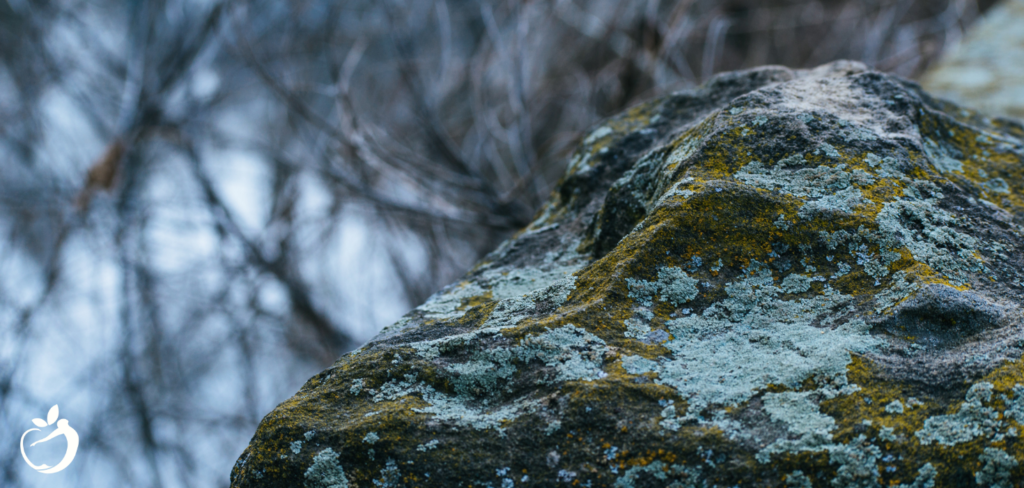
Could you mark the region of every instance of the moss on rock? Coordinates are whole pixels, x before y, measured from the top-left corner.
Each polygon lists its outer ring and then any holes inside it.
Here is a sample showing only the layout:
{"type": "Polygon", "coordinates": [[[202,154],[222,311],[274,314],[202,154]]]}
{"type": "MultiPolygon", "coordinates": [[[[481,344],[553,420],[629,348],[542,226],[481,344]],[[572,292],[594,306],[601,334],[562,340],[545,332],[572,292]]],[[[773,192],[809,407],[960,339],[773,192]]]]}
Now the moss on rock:
{"type": "Polygon", "coordinates": [[[933,99],[913,83],[842,61],[804,72],[772,67],[720,75],[695,91],[678,93],[634,108],[592,130],[572,157],[566,175],[532,224],[495,250],[460,281],[444,289],[358,350],[344,356],[267,416],[231,474],[234,487],[337,486],[678,486],[923,487],[1004,485],[1023,476],[1024,342],[1020,304],[1024,298],[1024,146],[1021,127],[933,99]]]}

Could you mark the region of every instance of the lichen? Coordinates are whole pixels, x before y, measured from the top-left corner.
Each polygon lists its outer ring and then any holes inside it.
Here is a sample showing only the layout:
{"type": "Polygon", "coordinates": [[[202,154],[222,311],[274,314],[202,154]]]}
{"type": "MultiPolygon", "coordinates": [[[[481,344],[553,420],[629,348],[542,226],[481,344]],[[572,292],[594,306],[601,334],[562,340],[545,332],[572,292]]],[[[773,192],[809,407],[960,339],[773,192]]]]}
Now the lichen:
{"type": "Polygon", "coordinates": [[[679,267],[669,267],[658,270],[658,279],[654,282],[638,279],[626,278],[630,291],[629,296],[642,306],[649,307],[653,305],[654,296],[658,296],[661,300],[666,301],[677,307],[682,305],[695,297],[698,293],[697,286],[698,280],[692,278],[679,267]]]}
{"type": "Polygon", "coordinates": [[[937,471],[931,463],[927,463],[918,470],[918,475],[910,485],[900,484],[897,488],[934,488],[935,484],[935,478],[938,473],[937,471]]]}
{"type": "Polygon", "coordinates": [[[455,319],[464,315],[464,312],[458,310],[464,300],[483,294],[485,290],[475,283],[471,282],[464,282],[455,286],[447,288],[442,292],[434,295],[423,304],[416,308],[435,319],[455,319]]]}
{"type": "Polygon", "coordinates": [[[417,448],[418,451],[425,452],[434,449],[436,449],[438,444],[439,444],[438,440],[434,439],[426,443],[418,445],[417,448]]]}
{"type": "Polygon", "coordinates": [[[975,473],[975,480],[979,486],[986,486],[994,488],[1009,488],[1011,486],[1011,470],[1019,465],[1018,461],[1012,456],[1000,449],[987,447],[979,457],[979,462],[984,463],[982,469],[975,473]]]}
{"type": "Polygon", "coordinates": [[[952,214],[934,205],[938,197],[919,200],[898,200],[884,204],[876,219],[883,244],[891,249],[904,245],[916,260],[927,264],[933,269],[942,274],[955,285],[960,285],[969,281],[968,274],[986,272],[986,267],[977,256],[978,242],[974,237],[953,229],[960,221],[952,214]]]}
{"type": "Polygon", "coordinates": [[[894,414],[900,414],[904,413],[904,407],[902,403],[898,400],[894,400],[887,405],[886,404],[885,410],[887,413],[894,414]]]}
{"type": "Polygon", "coordinates": [[[893,280],[891,285],[876,295],[875,299],[876,303],[875,312],[880,313],[887,310],[906,298],[919,289],[917,283],[908,283],[906,279],[907,275],[904,271],[898,271],[893,276],[893,280]]]}
{"type": "Polygon", "coordinates": [[[801,470],[797,470],[786,476],[786,486],[796,488],[813,488],[811,481],[801,470]]]}
{"type": "Polygon", "coordinates": [[[819,149],[815,151],[816,155],[819,151],[829,158],[837,159],[841,159],[841,154],[836,150],[834,146],[826,142],[821,142],[819,145],[819,149]]]}
{"type": "Polygon", "coordinates": [[[925,141],[925,150],[929,158],[937,170],[944,173],[955,172],[963,172],[963,164],[952,156],[946,149],[928,137],[925,141]]]}
{"type": "Polygon", "coordinates": [[[955,414],[931,417],[926,420],[922,429],[914,433],[923,445],[928,445],[934,442],[946,446],[954,446],[960,443],[968,442],[980,436],[991,436],[1004,427],[1004,422],[1001,421],[999,412],[983,404],[991,400],[993,384],[986,382],[982,382],[974,385],[968,390],[965,401],[955,414]]]}
{"type": "Polygon", "coordinates": [[[415,342],[409,345],[424,359],[433,359],[446,352],[463,348],[483,337],[494,335],[504,329],[514,327],[522,321],[532,315],[539,303],[548,302],[561,305],[575,288],[573,276],[569,276],[558,280],[547,286],[520,296],[508,297],[498,302],[493,311],[479,329],[464,333],[451,335],[437,339],[415,342]]]}
{"type": "Polygon", "coordinates": [[[656,373],[658,383],[670,386],[689,402],[687,418],[696,418],[705,407],[712,404],[735,405],[752,397],[757,390],[770,384],[795,385],[811,375],[830,378],[843,375],[850,358],[849,351],[864,352],[872,350],[880,341],[868,334],[864,321],[852,321],[824,329],[812,326],[816,320],[830,325],[836,320],[828,315],[849,303],[850,298],[827,287],[818,296],[793,300],[779,300],[782,290],[774,286],[771,269],[755,260],[744,272],[744,278],[723,286],[729,297],[709,307],[701,313],[670,320],[667,324],[674,339],[663,344],[673,354],[656,362],[626,355],[621,364],[631,374],[656,373]]]}
{"type": "Polygon", "coordinates": [[[399,488],[402,484],[402,478],[401,473],[397,466],[396,462],[392,459],[388,459],[385,468],[380,470],[379,478],[373,480],[373,485],[378,488],[399,488]]]}
{"type": "Polygon", "coordinates": [[[865,436],[861,435],[846,444],[837,444],[829,446],[829,459],[830,463],[839,465],[836,475],[831,484],[837,488],[870,487],[880,486],[877,482],[878,472],[877,462],[881,456],[881,451],[878,447],[868,443],[865,436]]]}
{"type": "Polygon", "coordinates": [[[1024,342],[1020,341],[1024,278],[1022,128],[954,109],[896,78],[843,63],[801,73],[777,67],[721,76],[699,89],[648,102],[599,124],[572,155],[565,176],[531,223],[488,255],[461,279],[436,294],[358,350],[346,355],[267,416],[232,474],[233,487],[297,486],[313,442],[335,448],[313,465],[351,467],[341,473],[359,486],[546,486],[559,483],[580,486],[893,486],[921,488],[1004,482],[1019,475],[1024,400],[1024,342]]]}
{"type": "Polygon", "coordinates": [[[319,452],[313,459],[313,463],[304,473],[305,482],[304,486],[307,488],[349,488],[349,481],[332,448],[329,447],[319,452]]]}
{"type": "Polygon", "coordinates": [[[349,393],[354,396],[358,396],[360,394],[365,383],[365,379],[359,378],[353,381],[351,386],[349,390],[349,393]]]}
{"type": "Polygon", "coordinates": [[[790,433],[799,437],[795,441],[784,437],[776,440],[758,453],[755,457],[762,464],[770,462],[771,456],[777,454],[821,450],[832,441],[831,433],[835,428],[835,420],[821,413],[817,404],[811,400],[811,396],[817,396],[815,392],[784,392],[780,393],[766,393],[763,399],[764,408],[772,420],[783,423],[790,433]]]}
{"type": "Polygon", "coordinates": [[[895,435],[895,428],[891,427],[882,427],[879,431],[878,437],[883,441],[890,442],[894,442],[899,439],[897,435],[895,435]]]}
{"type": "Polygon", "coordinates": [[[545,267],[531,268],[514,268],[510,269],[500,268],[487,271],[481,277],[480,281],[488,285],[494,300],[501,300],[520,297],[536,291],[545,289],[569,278],[572,272],[577,270],[579,266],[568,266],[554,265],[545,267]]]}
{"type": "Polygon", "coordinates": [[[783,280],[780,288],[783,293],[792,294],[798,294],[806,292],[810,289],[813,279],[807,276],[800,274],[794,273],[786,276],[783,280]]]}
{"type": "MultiPolygon", "coordinates": [[[[604,341],[583,329],[568,325],[524,338],[520,346],[500,347],[476,351],[469,362],[447,365],[446,370],[457,375],[453,381],[457,395],[449,395],[439,391],[425,382],[417,381],[415,375],[406,375],[404,380],[395,379],[383,385],[374,397],[375,402],[389,401],[417,394],[428,406],[413,408],[414,412],[431,414],[439,421],[452,421],[461,426],[471,427],[478,430],[499,429],[501,424],[536,410],[538,404],[536,400],[524,398],[519,402],[496,408],[489,407],[486,402],[480,402],[473,397],[494,395],[498,390],[497,385],[512,377],[517,370],[515,363],[528,363],[536,359],[555,371],[552,381],[591,381],[605,377],[606,373],[602,370],[604,341]]],[[[478,333],[473,339],[480,338],[478,333]]]]}
{"type": "Polygon", "coordinates": [[[817,198],[834,197],[835,193],[849,190],[854,183],[853,176],[847,169],[847,164],[840,164],[835,167],[824,165],[809,168],[791,169],[795,166],[806,164],[801,154],[778,160],[774,166],[767,167],[758,161],[751,161],[733,176],[742,182],[757,188],[780,191],[795,197],[806,198],[817,198]]]}
{"type": "Polygon", "coordinates": [[[603,126],[598,128],[593,131],[584,139],[583,143],[587,145],[592,144],[598,140],[606,137],[613,134],[614,130],[607,126],[603,126]]]}
{"type": "Polygon", "coordinates": [[[663,461],[656,460],[645,466],[634,466],[625,471],[621,477],[617,478],[613,486],[616,488],[635,488],[640,480],[644,478],[653,479],[661,481],[667,481],[671,475],[674,478],[683,477],[678,481],[668,486],[679,487],[696,486],[695,482],[699,474],[700,470],[680,465],[664,463],[663,461]]]}

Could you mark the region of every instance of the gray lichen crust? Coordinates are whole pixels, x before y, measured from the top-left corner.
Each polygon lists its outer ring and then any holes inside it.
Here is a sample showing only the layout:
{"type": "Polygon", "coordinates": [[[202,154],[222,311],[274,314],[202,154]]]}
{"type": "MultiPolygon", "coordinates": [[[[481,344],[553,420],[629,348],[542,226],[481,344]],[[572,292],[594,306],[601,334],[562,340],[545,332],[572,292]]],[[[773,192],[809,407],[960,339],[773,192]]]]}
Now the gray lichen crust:
{"type": "Polygon", "coordinates": [[[485,258],[478,266],[359,349],[341,358],[267,416],[231,474],[233,487],[340,486],[534,486],[685,487],[726,486],[869,487],[1011,486],[1023,476],[1024,370],[1021,304],[1024,300],[1024,128],[1008,120],[991,119],[931,97],[913,83],[842,61],[804,72],[772,67],[720,75],[700,88],[649,102],[605,122],[584,138],[559,186],[533,223],[485,258]]]}

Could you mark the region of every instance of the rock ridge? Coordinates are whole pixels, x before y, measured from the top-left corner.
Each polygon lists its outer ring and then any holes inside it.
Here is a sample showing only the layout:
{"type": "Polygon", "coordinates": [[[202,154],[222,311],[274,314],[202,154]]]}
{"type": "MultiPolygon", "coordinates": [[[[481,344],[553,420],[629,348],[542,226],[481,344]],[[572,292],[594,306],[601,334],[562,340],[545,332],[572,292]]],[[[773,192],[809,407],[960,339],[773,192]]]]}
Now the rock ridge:
{"type": "Polygon", "coordinates": [[[1012,120],[986,116],[927,95],[917,84],[847,61],[808,70],[767,67],[719,75],[701,87],[641,104],[591,130],[571,157],[564,178],[531,224],[493,251],[465,276],[311,380],[266,417],[231,473],[232,487],[534,486],[687,487],[735,486],[864,487],[1006,486],[1023,476],[1024,445],[1018,437],[1024,421],[1024,322],[1020,305],[1024,300],[1024,127],[1012,120]]]}

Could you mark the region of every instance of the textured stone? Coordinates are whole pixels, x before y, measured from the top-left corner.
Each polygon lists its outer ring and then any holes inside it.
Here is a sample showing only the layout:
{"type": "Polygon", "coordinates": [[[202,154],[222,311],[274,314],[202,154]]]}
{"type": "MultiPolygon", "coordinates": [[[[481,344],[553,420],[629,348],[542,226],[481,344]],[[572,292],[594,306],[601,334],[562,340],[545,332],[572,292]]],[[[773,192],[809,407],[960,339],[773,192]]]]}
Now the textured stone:
{"type": "Polygon", "coordinates": [[[772,67],[720,75],[695,91],[681,92],[638,106],[592,130],[572,157],[566,174],[534,222],[494,251],[465,276],[317,376],[265,418],[231,474],[234,487],[349,486],[721,486],[971,486],[1020,479],[1024,447],[1018,437],[1024,421],[1024,367],[1022,341],[1024,174],[1023,127],[934,99],[910,82],[842,61],[805,72],[772,67]]]}

